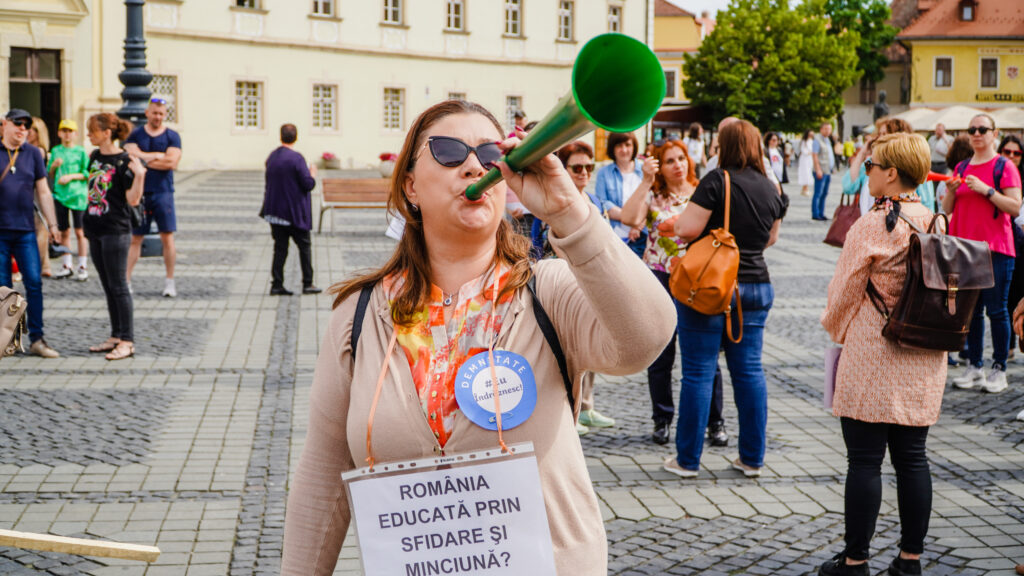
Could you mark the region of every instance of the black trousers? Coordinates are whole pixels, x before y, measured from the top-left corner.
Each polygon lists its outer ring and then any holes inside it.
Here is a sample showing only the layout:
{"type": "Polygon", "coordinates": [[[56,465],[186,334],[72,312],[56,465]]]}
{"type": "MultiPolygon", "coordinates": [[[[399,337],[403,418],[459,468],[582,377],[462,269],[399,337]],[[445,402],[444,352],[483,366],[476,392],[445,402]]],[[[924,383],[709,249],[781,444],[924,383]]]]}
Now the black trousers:
{"type": "MultiPolygon", "coordinates": [[[[652,407],[652,420],[657,424],[671,424],[675,414],[674,396],[672,390],[672,370],[675,360],[676,343],[678,338],[677,330],[666,347],[647,369],[649,390],[652,407]]],[[[708,422],[711,427],[723,422],[722,412],[723,408],[723,382],[720,368],[716,367],[716,372],[713,386],[711,404],[708,422]]],[[[664,272],[651,270],[671,296],[668,285],[669,274],[664,272]]]]}
{"type": "Polygon", "coordinates": [[[898,505],[901,525],[900,549],[910,554],[921,554],[928,528],[932,502],[932,485],[926,451],[927,427],[911,427],[894,424],[865,422],[843,417],[841,423],[848,454],[848,471],[845,489],[846,552],[849,558],[856,560],[868,560],[870,541],[874,533],[882,498],[881,466],[887,447],[896,472],[898,505]]]}
{"type": "Polygon", "coordinates": [[[284,226],[271,224],[271,230],[274,241],[274,251],[272,267],[272,288],[283,288],[284,278],[284,267],[288,255],[289,239],[295,242],[298,249],[302,274],[302,282],[304,287],[313,286],[313,271],[311,255],[311,246],[310,231],[292,226],[284,226]]]}
{"type": "Polygon", "coordinates": [[[133,342],[133,299],[127,285],[127,263],[131,237],[130,233],[95,236],[89,238],[89,248],[93,263],[105,293],[111,325],[111,337],[133,342]]]}

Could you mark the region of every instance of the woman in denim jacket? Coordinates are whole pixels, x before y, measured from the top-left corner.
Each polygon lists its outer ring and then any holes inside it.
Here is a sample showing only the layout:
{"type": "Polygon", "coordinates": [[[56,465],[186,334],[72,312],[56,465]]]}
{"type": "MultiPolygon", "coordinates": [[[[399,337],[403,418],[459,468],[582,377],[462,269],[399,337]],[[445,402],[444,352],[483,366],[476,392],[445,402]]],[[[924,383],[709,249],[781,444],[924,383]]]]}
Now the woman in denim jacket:
{"type": "Polygon", "coordinates": [[[621,223],[621,208],[640,185],[643,177],[642,162],[637,161],[638,141],[633,133],[613,133],[608,136],[606,153],[614,161],[597,172],[595,194],[601,202],[601,207],[607,214],[613,228],[621,239],[627,243],[633,252],[642,258],[647,242],[646,234],[641,227],[629,227],[621,223]]]}

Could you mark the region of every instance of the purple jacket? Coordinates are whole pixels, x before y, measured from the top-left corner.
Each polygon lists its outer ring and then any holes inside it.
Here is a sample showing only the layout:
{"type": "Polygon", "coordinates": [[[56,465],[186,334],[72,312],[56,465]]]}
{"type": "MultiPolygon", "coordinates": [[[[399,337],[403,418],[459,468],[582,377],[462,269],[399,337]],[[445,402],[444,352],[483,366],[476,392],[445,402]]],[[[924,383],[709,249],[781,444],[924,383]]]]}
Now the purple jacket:
{"type": "Polygon", "coordinates": [[[260,217],[268,215],[288,221],[292,226],[306,230],[311,230],[312,226],[310,191],[315,187],[315,179],[311,176],[302,154],[282,146],[273,151],[266,160],[265,183],[265,195],[260,217]]]}

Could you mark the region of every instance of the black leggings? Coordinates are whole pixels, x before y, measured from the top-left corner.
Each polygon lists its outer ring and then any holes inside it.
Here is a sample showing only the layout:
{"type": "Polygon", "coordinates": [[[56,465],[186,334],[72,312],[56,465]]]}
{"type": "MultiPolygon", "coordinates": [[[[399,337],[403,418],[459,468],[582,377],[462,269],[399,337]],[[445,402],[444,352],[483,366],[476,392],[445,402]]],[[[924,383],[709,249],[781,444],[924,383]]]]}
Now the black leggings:
{"type": "Polygon", "coordinates": [[[911,554],[921,554],[928,529],[932,502],[932,486],[926,450],[928,427],[913,427],[883,423],[870,423],[843,417],[841,421],[843,434],[848,453],[848,471],[845,489],[846,552],[849,558],[856,560],[868,560],[870,541],[874,533],[882,498],[881,466],[887,446],[896,472],[898,504],[901,526],[900,549],[911,554]]]}
{"type": "Polygon", "coordinates": [[[94,236],[89,238],[90,253],[106,296],[111,325],[111,337],[126,341],[133,342],[133,300],[128,288],[126,272],[129,248],[131,243],[131,233],[94,236]]]}
{"type": "MultiPolygon", "coordinates": [[[[647,369],[649,390],[652,406],[652,420],[657,424],[671,424],[675,413],[674,396],[672,390],[672,370],[675,360],[676,352],[677,333],[674,332],[670,341],[662,352],[647,369]]],[[[720,368],[716,367],[716,372],[714,381],[708,422],[711,427],[725,422],[722,415],[723,407],[723,381],[720,368]]],[[[652,270],[653,274],[657,277],[667,292],[671,293],[668,286],[669,274],[661,271],[652,270]]]]}

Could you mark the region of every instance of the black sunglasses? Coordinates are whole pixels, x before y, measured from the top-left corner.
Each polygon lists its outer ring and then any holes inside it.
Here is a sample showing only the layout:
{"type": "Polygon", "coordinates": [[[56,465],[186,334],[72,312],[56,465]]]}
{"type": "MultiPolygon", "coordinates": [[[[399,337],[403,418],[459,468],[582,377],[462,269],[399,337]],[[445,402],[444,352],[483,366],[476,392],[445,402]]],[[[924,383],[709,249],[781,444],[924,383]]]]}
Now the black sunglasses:
{"type": "Polygon", "coordinates": [[[577,164],[566,166],[569,170],[578,175],[582,174],[585,169],[588,174],[592,174],[595,168],[594,162],[589,164],[577,164]]]}
{"type": "Polygon", "coordinates": [[[888,169],[891,167],[874,162],[870,157],[864,161],[865,172],[869,172],[873,167],[877,167],[883,169],[888,169]]]}
{"type": "Polygon", "coordinates": [[[20,119],[16,119],[11,121],[15,126],[19,126],[23,128],[27,129],[31,128],[32,124],[32,119],[26,119],[22,118],[20,119]]]}
{"type": "Polygon", "coordinates": [[[500,161],[503,155],[497,144],[493,142],[487,142],[476,147],[472,147],[457,138],[442,136],[432,136],[428,138],[427,144],[434,159],[444,167],[457,167],[463,164],[471,152],[475,153],[479,161],[484,168],[489,169],[493,167],[495,162],[500,161]]]}
{"type": "Polygon", "coordinates": [[[974,135],[977,133],[984,135],[988,133],[989,131],[994,129],[984,126],[978,127],[969,127],[966,132],[970,135],[974,135]]]}
{"type": "Polygon", "coordinates": [[[1007,150],[1003,149],[1005,150],[1001,154],[1007,157],[1014,157],[1018,158],[1022,156],[1022,151],[1020,150],[1007,150]]]}

